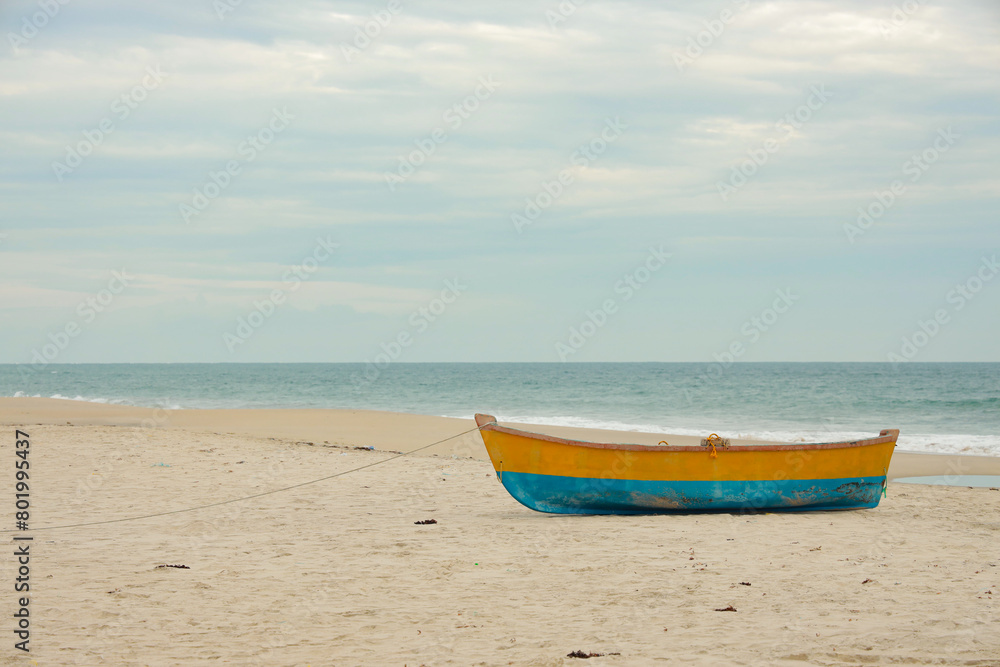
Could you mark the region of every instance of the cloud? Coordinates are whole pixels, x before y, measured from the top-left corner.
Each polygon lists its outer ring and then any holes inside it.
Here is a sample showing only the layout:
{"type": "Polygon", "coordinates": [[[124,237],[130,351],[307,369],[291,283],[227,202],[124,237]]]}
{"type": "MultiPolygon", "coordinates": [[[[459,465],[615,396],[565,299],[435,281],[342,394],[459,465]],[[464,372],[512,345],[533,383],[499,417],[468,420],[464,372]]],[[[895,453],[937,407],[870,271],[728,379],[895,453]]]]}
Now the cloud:
{"type": "MultiPolygon", "coordinates": [[[[141,284],[116,305],[128,326],[153,317],[162,352],[134,340],[92,349],[115,359],[226,359],[215,339],[219,326],[303,257],[317,236],[331,234],[345,249],[297,294],[287,318],[306,329],[292,346],[306,356],[323,349],[323,330],[336,326],[342,349],[363,355],[369,341],[398,331],[399,320],[457,274],[475,283],[464,306],[424,340],[423,358],[449,359],[456,340],[485,341],[479,358],[552,360],[551,344],[618,272],[654,242],[678,248],[681,291],[670,290],[635,306],[636,322],[669,330],[676,316],[693,318],[709,330],[663,344],[610,325],[585,353],[600,358],[699,360],[710,354],[703,340],[728,337],[754,295],[725,298],[726,284],[769,294],[790,276],[747,258],[748,249],[771,262],[794,264],[828,306],[799,309],[795,331],[829,346],[789,345],[785,349],[842,359],[883,359],[892,324],[838,341],[828,327],[881,305],[912,320],[937,301],[946,281],[912,280],[914,265],[960,269],[984,248],[997,247],[999,10],[992,2],[872,4],[861,2],[721,2],[706,6],[666,8],[659,3],[588,1],[552,27],[548,15],[560,4],[402,3],[387,20],[387,3],[244,2],[220,18],[208,1],[147,5],[105,0],[66,6],[18,50],[0,50],[3,154],[1,160],[0,314],[23,322],[21,333],[0,336],[1,361],[24,360],[31,329],[49,326],[114,268],[135,267],[141,284]],[[949,125],[962,136],[856,244],[848,243],[842,229],[949,125]],[[574,182],[520,235],[510,219],[564,169],[574,182]],[[187,224],[178,210],[234,159],[241,172],[187,224]],[[573,156],[617,116],[629,127],[600,157],[581,167],[573,156]],[[718,190],[770,140],[781,144],[725,199],[718,190]],[[240,148],[263,132],[276,108],[295,117],[251,158],[240,148]],[[386,179],[439,131],[445,133],[405,181],[390,191],[386,179]],[[106,120],[114,125],[67,174],[55,168],[106,120]],[[114,105],[141,84],[151,67],[163,70],[164,80],[120,114],[114,105]],[[832,96],[804,122],[780,125],[809,101],[814,86],[824,86],[832,96]],[[463,110],[484,76],[499,82],[495,93],[463,110]],[[908,295],[894,304],[871,286],[876,276],[883,293],[908,295]],[[369,26],[369,45],[355,41],[369,26]],[[223,317],[203,330],[195,322],[223,317]]],[[[0,15],[4,35],[18,32],[37,4],[14,1],[0,15]]],[[[927,353],[947,358],[969,352],[941,335],[927,353]]],[[[281,344],[278,338],[258,349],[263,361],[281,344]]],[[[781,359],[781,344],[756,348],[781,359]]],[[[996,359],[995,348],[975,352],[996,359]]]]}

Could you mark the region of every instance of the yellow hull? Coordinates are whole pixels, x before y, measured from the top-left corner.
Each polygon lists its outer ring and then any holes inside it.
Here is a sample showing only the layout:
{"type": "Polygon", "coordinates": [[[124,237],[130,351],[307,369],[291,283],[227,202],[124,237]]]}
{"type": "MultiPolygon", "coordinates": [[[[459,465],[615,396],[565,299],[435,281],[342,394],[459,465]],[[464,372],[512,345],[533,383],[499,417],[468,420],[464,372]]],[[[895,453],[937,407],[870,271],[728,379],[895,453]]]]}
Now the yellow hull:
{"type": "Polygon", "coordinates": [[[568,440],[499,426],[490,415],[476,415],[483,440],[500,481],[515,498],[530,508],[553,512],[624,513],[659,511],[786,509],[844,509],[877,506],[899,431],[885,430],[876,438],[852,442],[799,445],[739,446],[721,448],[606,444],[568,440]]]}

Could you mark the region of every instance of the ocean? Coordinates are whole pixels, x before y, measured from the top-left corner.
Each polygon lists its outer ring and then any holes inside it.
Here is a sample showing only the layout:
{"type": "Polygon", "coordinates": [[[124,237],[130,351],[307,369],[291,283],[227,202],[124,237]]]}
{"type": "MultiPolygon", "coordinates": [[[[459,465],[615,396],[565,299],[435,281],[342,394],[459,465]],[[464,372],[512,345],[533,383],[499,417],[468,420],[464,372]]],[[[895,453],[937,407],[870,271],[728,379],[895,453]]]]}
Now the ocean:
{"type": "Polygon", "coordinates": [[[739,363],[730,365],[693,363],[393,363],[380,368],[370,364],[51,364],[40,370],[28,365],[0,365],[0,396],[40,396],[115,404],[173,408],[344,408],[384,410],[466,418],[479,411],[494,414],[502,421],[686,434],[718,433],[727,437],[789,441],[831,441],[874,436],[881,428],[900,428],[900,450],[1000,456],[1000,363],[739,363]]]}

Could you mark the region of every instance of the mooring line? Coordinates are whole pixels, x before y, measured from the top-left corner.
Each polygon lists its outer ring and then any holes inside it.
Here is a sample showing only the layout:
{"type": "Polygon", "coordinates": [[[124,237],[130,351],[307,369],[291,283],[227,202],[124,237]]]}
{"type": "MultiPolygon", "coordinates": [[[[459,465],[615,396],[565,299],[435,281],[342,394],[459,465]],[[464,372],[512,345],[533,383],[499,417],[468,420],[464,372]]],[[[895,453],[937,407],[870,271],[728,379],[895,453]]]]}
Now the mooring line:
{"type": "MultiPolygon", "coordinates": [[[[407,452],[402,452],[385,459],[334,474],[285,487],[247,496],[191,507],[137,516],[106,520],[54,526],[32,527],[29,532],[48,530],[55,530],[127,522],[195,511],[243,501],[283,492],[324,481],[383,464],[402,457],[418,452],[478,430],[478,426],[452,436],[407,452]]],[[[22,532],[15,529],[0,530],[0,533],[11,533],[22,532]]]]}

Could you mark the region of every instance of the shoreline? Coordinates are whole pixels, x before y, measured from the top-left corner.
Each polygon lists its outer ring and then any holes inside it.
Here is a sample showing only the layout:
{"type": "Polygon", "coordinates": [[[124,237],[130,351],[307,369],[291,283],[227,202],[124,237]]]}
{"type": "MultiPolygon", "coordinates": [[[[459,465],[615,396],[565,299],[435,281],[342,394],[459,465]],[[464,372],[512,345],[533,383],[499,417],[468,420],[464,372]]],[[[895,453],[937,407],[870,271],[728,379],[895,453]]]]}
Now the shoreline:
{"type": "MultiPolygon", "coordinates": [[[[0,423],[78,426],[148,427],[197,433],[215,433],[356,447],[373,447],[378,450],[408,453],[419,448],[424,455],[460,456],[484,461],[488,458],[478,433],[472,432],[454,440],[422,449],[427,445],[474,428],[473,420],[383,411],[344,409],[164,409],[94,403],[69,399],[2,397],[0,401],[0,423]]],[[[890,465],[889,478],[958,475],[1000,475],[1000,457],[901,450],[897,447],[890,465]]],[[[680,445],[697,445],[701,436],[529,424],[517,424],[518,428],[577,440],[653,445],[663,440],[680,445]]],[[[733,444],[745,444],[750,441],[733,439],[733,444]]],[[[760,443],[772,441],[753,440],[760,443]]]]}
{"type": "MultiPolygon", "coordinates": [[[[447,387],[442,387],[440,396],[423,390],[419,397],[413,395],[413,386],[392,389],[394,398],[363,400],[350,392],[327,392],[325,400],[304,400],[287,395],[283,400],[260,400],[260,378],[256,378],[258,386],[237,395],[257,396],[257,400],[217,400],[204,393],[212,387],[191,387],[200,398],[162,400],[151,398],[99,398],[106,393],[96,386],[88,386],[89,391],[64,392],[53,390],[29,392],[17,391],[3,398],[45,398],[102,405],[112,409],[133,407],[179,411],[333,410],[398,412],[414,415],[472,420],[475,411],[495,414],[501,422],[544,428],[548,426],[628,433],[667,434],[700,438],[713,431],[732,439],[752,439],[757,442],[807,443],[852,441],[867,438],[885,428],[895,428],[901,431],[897,451],[952,454],[970,456],[1000,457],[1000,414],[978,420],[956,422],[952,414],[941,414],[941,425],[932,428],[922,416],[890,409],[845,415],[841,409],[841,418],[814,416],[827,413],[818,406],[804,412],[812,419],[786,419],[758,402],[757,406],[742,404],[738,410],[710,416],[700,409],[664,416],[660,406],[640,405],[616,411],[599,402],[587,408],[558,402],[528,403],[511,396],[509,385],[496,395],[479,387],[476,396],[457,395],[447,387]]],[[[219,387],[220,395],[228,396],[231,390],[219,387]]]]}

